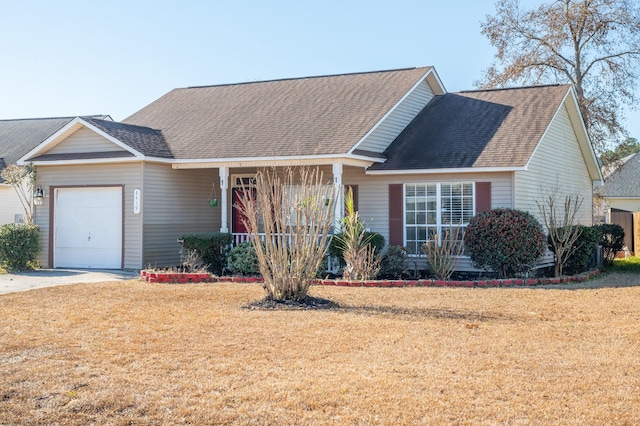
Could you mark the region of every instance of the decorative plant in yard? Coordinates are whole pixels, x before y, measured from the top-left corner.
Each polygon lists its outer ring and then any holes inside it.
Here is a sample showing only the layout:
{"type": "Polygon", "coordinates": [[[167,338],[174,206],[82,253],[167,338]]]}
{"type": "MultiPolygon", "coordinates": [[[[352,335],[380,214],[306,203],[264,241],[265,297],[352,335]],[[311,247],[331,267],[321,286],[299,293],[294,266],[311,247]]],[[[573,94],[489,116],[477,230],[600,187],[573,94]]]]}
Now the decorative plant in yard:
{"type": "Polygon", "coordinates": [[[475,215],[470,221],[463,238],[466,251],[476,267],[496,271],[500,277],[505,278],[527,272],[532,269],[536,262],[544,253],[546,246],[546,238],[542,226],[536,218],[528,212],[512,209],[495,209],[475,215]]]}
{"type": "Polygon", "coordinates": [[[375,278],[380,270],[380,256],[377,255],[375,246],[371,242],[372,235],[367,233],[364,223],[360,219],[357,211],[355,211],[353,193],[350,188],[345,195],[345,217],[341,220],[342,233],[334,237],[337,241],[337,245],[341,249],[345,264],[343,271],[343,278],[349,280],[370,280],[375,278]]]}
{"type": "Polygon", "coordinates": [[[548,234],[549,245],[556,257],[554,273],[556,277],[563,275],[563,269],[569,259],[578,247],[576,243],[583,231],[582,227],[577,226],[577,220],[576,218],[582,204],[582,198],[577,195],[569,195],[565,196],[563,205],[559,206],[557,191],[542,196],[542,201],[537,203],[542,218],[548,234]]]}
{"type": "Polygon", "coordinates": [[[245,241],[232,249],[227,258],[227,265],[226,269],[233,274],[245,276],[260,274],[259,261],[252,243],[249,241],[245,241]]]}
{"type": "Polygon", "coordinates": [[[302,168],[287,168],[279,173],[276,169],[265,169],[257,172],[255,186],[255,191],[248,190],[243,193],[237,206],[245,218],[243,220],[258,259],[260,272],[263,278],[268,300],[305,302],[308,290],[325,256],[329,235],[333,222],[335,191],[334,186],[326,184],[320,169],[302,168]]]}
{"type": "Polygon", "coordinates": [[[603,262],[605,266],[611,266],[617,253],[623,249],[624,245],[625,232],[621,225],[613,224],[602,224],[594,226],[601,234],[601,238],[599,243],[602,247],[603,251],[603,262]]]}
{"type": "Polygon", "coordinates": [[[16,192],[24,210],[25,214],[25,222],[29,224],[33,223],[33,209],[32,198],[36,185],[36,173],[35,168],[31,165],[17,165],[13,164],[6,167],[0,172],[0,176],[4,181],[7,184],[12,186],[16,192]]]}
{"type": "Polygon", "coordinates": [[[431,269],[438,279],[443,280],[449,279],[455,270],[457,263],[456,257],[462,255],[464,251],[464,247],[461,240],[461,227],[452,227],[443,231],[442,241],[437,234],[433,236],[433,239],[423,244],[421,248],[431,269]]]}
{"type": "MultiPolygon", "coordinates": [[[[562,274],[572,275],[584,272],[588,269],[589,262],[601,237],[600,231],[594,227],[589,227],[582,225],[574,225],[581,229],[579,236],[575,241],[569,255],[564,263],[562,270],[562,274]]],[[[554,247],[551,241],[551,234],[547,237],[549,248],[553,251],[554,247]]]]}
{"type": "Polygon", "coordinates": [[[387,248],[381,259],[379,277],[386,279],[402,279],[407,273],[408,266],[407,261],[407,254],[404,247],[396,245],[389,245],[387,248]]]}
{"type": "Polygon", "coordinates": [[[177,240],[181,245],[183,250],[188,251],[193,251],[198,254],[210,272],[221,276],[224,267],[226,266],[226,262],[233,240],[232,234],[219,232],[211,232],[209,233],[200,233],[183,235],[177,240]]]}
{"type": "Polygon", "coordinates": [[[36,266],[37,256],[40,250],[39,243],[39,228],[37,225],[25,223],[13,223],[0,226],[0,267],[10,270],[21,270],[30,269],[36,266]]]}

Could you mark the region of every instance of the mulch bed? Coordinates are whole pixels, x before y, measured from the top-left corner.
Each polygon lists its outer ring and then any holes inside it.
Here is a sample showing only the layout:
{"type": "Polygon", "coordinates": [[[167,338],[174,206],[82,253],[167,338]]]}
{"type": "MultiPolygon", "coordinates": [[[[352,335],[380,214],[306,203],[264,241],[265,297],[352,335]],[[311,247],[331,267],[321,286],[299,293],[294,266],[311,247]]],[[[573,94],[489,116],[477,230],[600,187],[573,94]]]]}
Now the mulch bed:
{"type": "Polygon", "coordinates": [[[247,305],[245,308],[257,310],[307,310],[330,309],[335,309],[341,307],[336,303],[326,299],[308,296],[301,300],[274,300],[269,298],[265,298],[247,305]]]}

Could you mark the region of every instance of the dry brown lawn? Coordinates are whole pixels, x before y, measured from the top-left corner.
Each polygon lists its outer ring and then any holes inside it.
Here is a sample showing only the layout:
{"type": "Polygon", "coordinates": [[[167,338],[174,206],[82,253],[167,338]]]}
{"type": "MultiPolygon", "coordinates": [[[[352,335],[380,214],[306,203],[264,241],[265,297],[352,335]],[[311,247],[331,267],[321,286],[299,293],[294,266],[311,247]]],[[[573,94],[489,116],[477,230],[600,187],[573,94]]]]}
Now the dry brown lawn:
{"type": "MultiPolygon", "coordinates": [[[[260,311],[242,308],[264,295],[259,284],[164,285],[130,281],[126,282],[62,286],[0,296],[0,424],[201,424],[271,424],[275,425],[338,424],[581,424],[640,425],[640,287],[598,288],[572,290],[429,288],[354,288],[314,287],[311,295],[335,300],[343,307],[327,311],[260,311]]],[[[640,281],[637,275],[612,274],[599,279],[600,284],[640,281]]]]}

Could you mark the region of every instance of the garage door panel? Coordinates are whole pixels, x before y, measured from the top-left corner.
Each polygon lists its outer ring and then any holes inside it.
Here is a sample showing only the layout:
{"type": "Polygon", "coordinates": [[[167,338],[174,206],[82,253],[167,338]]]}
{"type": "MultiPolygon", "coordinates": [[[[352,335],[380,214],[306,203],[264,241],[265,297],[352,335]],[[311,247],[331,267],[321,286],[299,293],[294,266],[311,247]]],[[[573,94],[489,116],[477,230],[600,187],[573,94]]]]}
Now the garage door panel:
{"type": "Polygon", "coordinates": [[[55,211],[55,229],[54,236],[55,240],[54,263],[56,267],[66,267],[120,269],[122,260],[122,187],[101,187],[99,188],[63,188],[57,189],[55,211]]]}
{"type": "Polygon", "coordinates": [[[67,227],[64,228],[58,227],[56,229],[56,247],[61,248],[71,248],[75,247],[82,248],[86,248],[88,245],[87,238],[79,233],[75,231],[75,228],[67,227]]]}

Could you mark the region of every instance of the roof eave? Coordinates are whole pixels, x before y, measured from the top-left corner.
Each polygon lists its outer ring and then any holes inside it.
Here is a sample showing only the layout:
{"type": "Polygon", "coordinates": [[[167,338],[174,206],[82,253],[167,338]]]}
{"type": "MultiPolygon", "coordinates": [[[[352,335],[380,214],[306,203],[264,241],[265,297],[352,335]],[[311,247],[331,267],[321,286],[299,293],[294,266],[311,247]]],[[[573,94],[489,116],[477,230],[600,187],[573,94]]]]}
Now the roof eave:
{"type": "Polygon", "coordinates": [[[527,170],[527,166],[519,166],[515,167],[478,167],[456,168],[423,169],[405,169],[383,170],[366,170],[366,175],[394,175],[417,174],[457,174],[480,173],[493,173],[523,171],[527,170]]]}
{"type": "Polygon", "coordinates": [[[68,137],[67,132],[71,131],[74,127],[80,128],[80,126],[86,127],[123,149],[129,152],[139,159],[144,158],[143,154],[115,138],[89,123],[80,117],[76,117],[33,149],[19,159],[18,158],[17,164],[25,164],[30,162],[29,159],[37,156],[43,153],[62,142],[68,137]]]}
{"type": "Polygon", "coordinates": [[[323,155],[291,156],[255,157],[218,158],[200,159],[174,160],[172,166],[175,169],[217,168],[222,167],[259,167],[282,166],[326,165],[339,164],[355,166],[365,168],[370,166],[374,163],[380,163],[385,161],[384,159],[352,154],[327,154],[323,155]]]}

